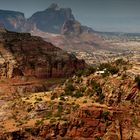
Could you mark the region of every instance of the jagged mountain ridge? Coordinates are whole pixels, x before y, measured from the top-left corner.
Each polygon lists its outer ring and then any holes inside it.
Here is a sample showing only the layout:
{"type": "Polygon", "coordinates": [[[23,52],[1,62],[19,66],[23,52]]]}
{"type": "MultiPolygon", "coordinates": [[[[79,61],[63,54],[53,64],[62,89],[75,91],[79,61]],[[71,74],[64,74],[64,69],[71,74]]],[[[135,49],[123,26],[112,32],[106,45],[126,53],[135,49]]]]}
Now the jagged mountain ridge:
{"type": "MultiPolygon", "coordinates": [[[[72,12],[71,8],[60,8],[57,4],[53,4],[48,7],[48,8],[43,11],[39,11],[35,13],[30,17],[27,19],[24,15],[24,13],[16,11],[0,10],[0,23],[2,23],[5,25],[6,29],[13,31],[22,32],[29,32],[35,29],[37,29],[44,32],[47,32],[61,34],[61,30],[63,30],[63,26],[67,21],[71,21],[77,23],[77,22],[72,12]]],[[[84,25],[83,28],[85,28],[84,25]]]]}

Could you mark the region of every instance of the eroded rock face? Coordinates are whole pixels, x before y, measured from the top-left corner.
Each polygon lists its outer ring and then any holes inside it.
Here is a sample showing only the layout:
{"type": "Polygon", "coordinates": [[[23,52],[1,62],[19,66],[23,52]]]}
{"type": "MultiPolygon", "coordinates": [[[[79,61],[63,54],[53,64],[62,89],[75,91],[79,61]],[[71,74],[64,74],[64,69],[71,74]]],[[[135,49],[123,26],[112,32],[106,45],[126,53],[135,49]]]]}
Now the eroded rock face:
{"type": "Polygon", "coordinates": [[[65,21],[70,20],[75,20],[74,15],[73,17],[72,10],[69,8],[59,8],[57,4],[52,4],[50,7],[43,11],[37,12],[32,15],[28,20],[28,22],[30,25],[35,24],[37,29],[42,30],[40,31],[55,33],[60,33],[61,31],[61,29],[65,21]]]}
{"type": "Polygon", "coordinates": [[[76,69],[81,67],[82,68],[84,67],[84,63],[83,61],[79,61],[76,57],[68,54],[60,49],[55,47],[50,43],[44,42],[41,38],[37,37],[33,37],[29,34],[24,33],[20,34],[20,33],[9,32],[3,33],[5,32],[1,32],[2,39],[0,43],[0,48],[1,56],[0,61],[1,69],[0,67],[1,74],[1,78],[11,78],[17,76],[31,76],[41,78],[60,77],[67,76],[71,75],[74,71],[76,69]]]}
{"type": "Polygon", "coordinates": [[[61,31],[61,34],[68,35],[74,36],[72,35],[77,36],[82,33],[82,26],[81,25],[78,21],[68,20],[63,24],[61,31]]]}
{"type": "Polygon", "coordinates": [[[24,30],[24,26],[26,22],[26,20],[23,13],[14,11],[0,10],[0,23],[5,24],[3,25],[7,28],[6,29],[13,31],[17,31],[20,32],[24,30]]]}

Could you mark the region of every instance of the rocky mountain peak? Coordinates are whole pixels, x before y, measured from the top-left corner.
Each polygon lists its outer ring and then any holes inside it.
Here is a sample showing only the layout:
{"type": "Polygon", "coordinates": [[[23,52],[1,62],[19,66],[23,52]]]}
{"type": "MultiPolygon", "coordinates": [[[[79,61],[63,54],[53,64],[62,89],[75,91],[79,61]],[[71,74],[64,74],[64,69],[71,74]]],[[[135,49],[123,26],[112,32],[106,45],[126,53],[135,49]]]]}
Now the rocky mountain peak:
{"type": "Polygon", "coordinates": [[[74,16],[72,13],[72,12],[71,8],[63,8],[58,5],[59,4],[53,3],[45,10],[41,11],[39,11],[35,13],[28,19],[25,18],[24,13],[16,11],[2,10],[0,10],[0,23],[3,23],[6,29],[11,31],[22,32],[29,32],[32,30],[32,26],[36,25],[37,29],[38,29],[44,32],[56,33],[60,33],[63,25],[67,20],[75,20],[74,16]]]}
{"type": "Polygon", "coordinates": [[[60,8],[57,4],[53,3],[50,7],[43,11],[39,11],[33,14],[28,20],[28,24],[32,27],[33,24],[35,24],[38,30],[39,29],[40,31],[54,33],[60,34],[61,33],[61,29],[64,23],[68,20],[75,20],[74,15],[73,17],[72,10],[69,8],[60,8]]]}

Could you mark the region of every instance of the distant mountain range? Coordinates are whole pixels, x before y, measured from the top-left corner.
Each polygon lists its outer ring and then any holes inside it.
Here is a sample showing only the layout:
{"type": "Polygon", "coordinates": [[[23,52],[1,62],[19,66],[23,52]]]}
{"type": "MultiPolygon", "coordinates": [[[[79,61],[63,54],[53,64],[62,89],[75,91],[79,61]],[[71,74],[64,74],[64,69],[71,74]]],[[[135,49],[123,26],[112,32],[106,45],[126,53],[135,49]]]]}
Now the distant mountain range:
{"type": "Polygon", "coordinates": [[[56,34],[67,33],[67,31],[66,27],[70,27],[72,32],[77,31],[77,33],[79,33],[83,30],[92,30],[91,28],[85,27],[81,25],[80,24],[78,21],[76,21],[71,9],[69,8],[61,8],[56,4],[51,4],[46,10],[37,12],[33,14],[29,19],[25,18],[24,13],[14,11],[0,10],[0,23],[3,24],[4,24],[5,28],[12,31],[21,32],[29,32],[37,29],[43,32],[55,33],[56,34]]]}
{"type": "Polygon", "coordinates": [[[83,50],[86,51],[93,51],[98,48],[101,48],[105,46],[102,39],[101,39],[99,35],[97,35],[93,29],[86,26],[81,25],[81,23],[75,19],[74,15],[72,14],[72,10],[69,8],[60,8],[57,4],[53,4],[49,6],[46,10],[37,12],[33,14],[29,19],[25,18],[24,14],[20,12],[3,10],[0,10],[0,24],[4,24],[5,28],[11,31],[22,32],[28,32],[32,34],[33,35],[40,36],[46,40],[53,43],[55,45],[67,51],[83,50]]]}
{"type": "MultiPolygon", "coordinates": [[[[12,31],[21,32],[29,32],[37,29],[43,32],[47,32],[57,34],[68,34],[69,31],[71,31],[70,33],[72,34],[73,32],[77,34],[78,34],[84,31],[89,32],[95,32],[93,29],[86,26],[81,25],[79,21],[76,20],[72,12],[72,9],[70,8],[60,8],[57,4],[53,3],[48,8],[43,11],[39,11],[33,14],[31,17],[27,18],[24,15],[24,13],[16,11],[0,10],[0,23],[3,24],[4,24],[5,28],[12,31]],[[68,29],[67,27],[69,27],[69,30],[68,29]]],[[[98,33],[110,35],[118,35],[123,34],[125,33],[103,32],[96,32],[98,33]]],[[[136,34],[130,33],[132,35],[140,35],[140,33],[136,34]]],[[[128,33],[127,33],[128,35],[130,34],[128,33]]]]}
{"type": "Polygon", "coordinates": [[[0,10],[0,24],[4,24],[5,28],[11,31],[20,32],[28,32],[36,36],[41,36],[43,39],[52,43],[58,47],[70,52],[79,51],[84,51],[89,52],[94,51],[97,49],[108,49],[109,45],[105,43],[101,36],[103,35],[103,33],[97,32],[92,29],[92,28],[85,26],[81,25],[81,23],[75,19],[75,18],[72,12],[71,8],[60,8],[57,4],[53,3],[53,4],[43,11],[39,11],[35,13],[29,18],[25,18],[24,13],[19,12],[15,11],[0,10]]]}

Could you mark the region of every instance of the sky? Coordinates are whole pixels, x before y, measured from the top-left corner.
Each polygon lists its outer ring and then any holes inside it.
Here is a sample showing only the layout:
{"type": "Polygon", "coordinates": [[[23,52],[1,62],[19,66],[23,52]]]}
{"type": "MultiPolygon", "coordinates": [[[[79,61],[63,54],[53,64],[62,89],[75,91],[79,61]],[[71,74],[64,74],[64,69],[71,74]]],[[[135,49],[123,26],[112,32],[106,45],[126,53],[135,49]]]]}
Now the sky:
{"type": "Polygon", "coordinates": [[[101,31],[116,32],[133,32],[140,33],[140,0],[0,0],[0,9],[7,10],[11,10],[23,12],[27,18],[30,17],[33,13],[37,11],[41,11],[46,9],[53,3],[57,3],[60,7],[71,8],[76,19],[84,25],[91,27],[95,30],[101,31]]]}

